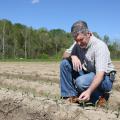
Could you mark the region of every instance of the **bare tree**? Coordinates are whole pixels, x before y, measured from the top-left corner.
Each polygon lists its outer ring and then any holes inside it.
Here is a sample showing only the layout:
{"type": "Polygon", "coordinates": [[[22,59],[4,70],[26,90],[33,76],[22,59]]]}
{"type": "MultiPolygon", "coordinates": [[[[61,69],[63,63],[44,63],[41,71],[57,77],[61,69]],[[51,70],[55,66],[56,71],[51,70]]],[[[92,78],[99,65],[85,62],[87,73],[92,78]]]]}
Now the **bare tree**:
{"type": "Polygon", "coordinates": [[[2,57],[4,60],[5,54],[5,28],[6,24],[5,20],[3,24],[2,37],[2,57]]]}
{"type": "Polygon", "coordinates": [[[26,27],[24,31],[21,31],[22,34],[24,38],[24,58],[27,59],[27,42],[28,32],[26,27]]]}

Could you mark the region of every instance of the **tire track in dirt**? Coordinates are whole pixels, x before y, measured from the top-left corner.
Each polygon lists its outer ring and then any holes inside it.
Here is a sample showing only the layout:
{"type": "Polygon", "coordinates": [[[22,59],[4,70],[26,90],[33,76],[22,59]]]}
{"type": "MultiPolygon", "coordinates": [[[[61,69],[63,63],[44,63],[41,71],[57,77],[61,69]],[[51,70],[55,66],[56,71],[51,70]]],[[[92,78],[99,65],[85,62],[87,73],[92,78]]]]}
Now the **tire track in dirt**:
{"type": "Polygon", "coordinates": [[[41,81],[40,79],[35,81],[31,79],[32,80],[26,80],[17,78],[17,79],[12,77],[12,80],[10,76],[8,80],[8,77],[2,76],[0,78],[0,86],[8,89],[16,90],[20,90],[24,92],[31,93],[33,93],[35,97],[36,96],[44,96],[52,98],[53,97],[59,96],[59,84],[57,84],[57,83],[45,80],[44,82],[43,78],[41,81]]]}

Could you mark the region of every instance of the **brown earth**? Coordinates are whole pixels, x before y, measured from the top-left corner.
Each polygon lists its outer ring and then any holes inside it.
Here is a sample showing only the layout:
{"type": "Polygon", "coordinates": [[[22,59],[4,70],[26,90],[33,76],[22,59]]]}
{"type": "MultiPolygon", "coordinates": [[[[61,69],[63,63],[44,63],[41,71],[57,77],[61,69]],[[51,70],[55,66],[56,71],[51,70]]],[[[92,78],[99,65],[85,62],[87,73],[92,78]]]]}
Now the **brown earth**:
{"type": "Polygon", "coordinates": [[[120,62],[113,62],[117,70],[116,80],[114,83],[113,89],[107,106],[102,108],[91,106],[81,106],[78,104],[73,104],[67,103],[63,100],[60,99],[59,78],[59,63],[55,62],[0,62],[0,120],[74,120],[119,120],[120,118],[120,66],[120,62]]]}

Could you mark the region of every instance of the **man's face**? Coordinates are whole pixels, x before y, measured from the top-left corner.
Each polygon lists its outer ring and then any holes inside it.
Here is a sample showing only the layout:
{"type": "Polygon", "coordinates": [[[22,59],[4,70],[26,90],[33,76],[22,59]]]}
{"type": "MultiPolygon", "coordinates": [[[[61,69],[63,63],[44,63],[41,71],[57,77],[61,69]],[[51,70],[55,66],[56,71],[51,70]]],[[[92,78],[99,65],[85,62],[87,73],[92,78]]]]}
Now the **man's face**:
{"type": "Polygon", "coordinates": [[[88,32],[86,35],[82,33],[78,33],[75,37],[74,35],[74,38],[77,44],[79,44],[81,48],[86,48],[86,47],[88,43],[90,38],[90,34],[88,32]]]}

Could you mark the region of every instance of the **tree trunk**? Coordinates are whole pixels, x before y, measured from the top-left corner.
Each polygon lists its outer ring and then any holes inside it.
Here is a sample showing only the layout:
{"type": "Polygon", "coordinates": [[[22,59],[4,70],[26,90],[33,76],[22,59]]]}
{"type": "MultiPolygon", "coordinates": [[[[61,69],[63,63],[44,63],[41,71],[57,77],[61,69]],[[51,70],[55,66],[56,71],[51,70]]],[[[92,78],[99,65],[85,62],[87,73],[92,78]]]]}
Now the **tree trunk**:
{"type": "Polygon", "coordinates": [[[2,33],[3,31],[2,42],[2,57],[4,60],[5,56],[5,24],[7,23],[4,22],[3,26],[3,30],[2,33]]]}

